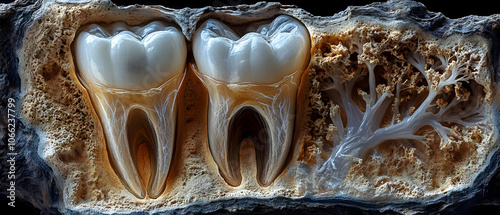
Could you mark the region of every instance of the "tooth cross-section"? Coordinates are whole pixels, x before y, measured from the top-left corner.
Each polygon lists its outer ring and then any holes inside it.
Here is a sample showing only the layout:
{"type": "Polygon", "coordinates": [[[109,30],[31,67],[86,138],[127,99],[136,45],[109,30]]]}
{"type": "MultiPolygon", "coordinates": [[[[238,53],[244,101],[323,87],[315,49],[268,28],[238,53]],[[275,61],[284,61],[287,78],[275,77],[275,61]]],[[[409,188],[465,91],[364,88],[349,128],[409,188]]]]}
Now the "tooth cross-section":
{"type": "Polygon", "coordinates": [[[272,183],[281,172],[284,166],[292,145],[296,96],[301,76],[309,62],[310,54],[310,37],[306,28],[298,21],[291,17],[283,15],[276,18],[270,23],[258,26],[254,32],[248,33],[240,38],[236,33],[227,26],[216,20],[210,19],[203,23],[193,36],[193,52],[196,62],[197,69],[196,73],[207,88],[210,97],[208,116],[208,131],[210,149],[213,157],[219,168],[220,173],[227,183],[233,186],[238,186],[242,180],[240,168],[239,148],[242,140],[247,138],[253,141],[256,154],[257,180],[260,185],[267,186],[272,183]]]}
{"type": "Polygon", "coordinates": [[[94,24],[84,27],[80,32],[74,44],[76,61],[79,72],[79,76],[89,93],[96,111],[100,118],[106,139],[108,152],[113,168],[126,188],[138,198],[156,198],[161,195],[164,189],[172,158],[175,138],[176,114],[176,96],[184,75],[187,51],[184,37],[178,29],[156,20],[145,26],[138,26],[132,27],[120,22],[104,26],[94,24]]]}

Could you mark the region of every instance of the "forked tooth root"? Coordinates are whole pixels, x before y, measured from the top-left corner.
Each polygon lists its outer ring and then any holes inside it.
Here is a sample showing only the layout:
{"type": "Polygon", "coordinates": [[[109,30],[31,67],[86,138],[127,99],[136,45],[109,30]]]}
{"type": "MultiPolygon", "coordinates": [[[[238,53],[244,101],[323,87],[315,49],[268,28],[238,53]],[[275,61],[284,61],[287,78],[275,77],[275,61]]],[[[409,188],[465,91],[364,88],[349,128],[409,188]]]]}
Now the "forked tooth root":
{"type": "Polygon", "coordinates": [[[284,166],[292,146],[296,100],[299,83],[302,73],[309,62],[310,44],[310,38],[307,30],[301,23],[289,16],[279,16],[270,23],[258,26],[257,31],[247,34],[240,38],[230,28],[218,21],[209,18],[195,33],[193,40],[193,51],[196,62],[195,72],[202,81],[207,89],[209,96],[208,125],[208,134],[210,149],[214,160],[218,166],[221,175],[230,186],[239,186],[242,181],[239,153],[242,140],[249,139],[253,142],[256,154],[257,182],[262,186],[268,186],[278,177],[284,166]]]}
{"type": "Polygon", "coordinates": [[[100,119],[106,140],[107,149],[112,166],[124,186],[134,195],[138,198],[157,198],[163,193],[173,154],[177,113],[176,108],[176,96],[184,76],[186,53],[187,53],[184,38],[178,29],[159,22],[154,22],[142,27],[130,27],[123,23],[115,23],[104,27],[93,24],[82,29],[74,44],[74,51],[81,81],[88,91],[95,109],[100,119]]]}
{"type": "Polygon", "coordinates": [[[293,127],[298,73],[294,73],[282,82],[269,86],[261,86],[249,84],[244,84],[229,86],[202,75],[203,81],[209,90],[210,100],[209,104],[208,127],[210,149],[224,179],[232,186],[238,186],[241,182],[241,176],[239,152],[241,141],[246,138],[252,140],[256,152],[257,176],[258,183],[264,186],[269,185],[279,175],[290,150],[292,142],[293,127]]]}

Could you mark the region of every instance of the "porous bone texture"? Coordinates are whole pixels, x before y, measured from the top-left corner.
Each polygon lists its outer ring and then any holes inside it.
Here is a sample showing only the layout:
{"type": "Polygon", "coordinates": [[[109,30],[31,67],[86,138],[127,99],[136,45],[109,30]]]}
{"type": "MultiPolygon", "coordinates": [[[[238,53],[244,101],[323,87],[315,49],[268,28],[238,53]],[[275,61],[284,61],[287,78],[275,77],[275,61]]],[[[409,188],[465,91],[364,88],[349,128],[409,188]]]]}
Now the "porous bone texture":
{"type": "MultiPolygon", "coordinates": [[[[499,47],[496,41],[500,16],[479,17],[471,16],[451,20],[438,13],[428,12],[422,4],[410,1],[393,1],[349,8],[330,17],[318,17],[301,9],[276,3],[261,3],[228,7],[174,10],[160,6],[132,6],[120,7],[106,1],[39,1],[0,5],[0,17],[6,24],[0,26],[0,43],[4,48],[1,54],[0,87],[3,106],[8,97],[16,98],[18,126],[16,131],[19,169],[15,196],[45,213],[70,212],[104,213],[141,211],[182,213],[195,212],[260,211],[264,213],[279,210],[305,209],[315,212],[348,210],[413,212],[417,211],[454,210],[465,201],[477,201],[499,164],[497,115],[498,87],[496,80],[499,47]],[[80,27],[90,23],[107,23],[122,21],[130,25],[139,25],[158,19],[178,25],[189,45],[198,23],[211,17],[235,26],[273,18],[281,13],[295,17],[305,25],[311,37],[311,62],[301,78],[297,101],[293,148],[283,172],[267,187],[260,186],[256,179],[255,152],[251,143],[245,140],[241,145],[242,183],[236,187],[229,186],[220,175],[208,147],[206,126],[208,98],[205,88],[188,63],[183,88],[179,92],[177,132],[174,156],[164,193],[155,199],[138,199],[124,187],[110,165],[102,127],[87,90],[79,80],[71,47],[80,27]]],[[[7,159],[7,150],[1,149],[2,161],[7,159]]],[[[2,133],[6,115],[2,107],[2,133]]],[[[0,187],[4,190],[9,185],[2,183],[0,187]]]]}

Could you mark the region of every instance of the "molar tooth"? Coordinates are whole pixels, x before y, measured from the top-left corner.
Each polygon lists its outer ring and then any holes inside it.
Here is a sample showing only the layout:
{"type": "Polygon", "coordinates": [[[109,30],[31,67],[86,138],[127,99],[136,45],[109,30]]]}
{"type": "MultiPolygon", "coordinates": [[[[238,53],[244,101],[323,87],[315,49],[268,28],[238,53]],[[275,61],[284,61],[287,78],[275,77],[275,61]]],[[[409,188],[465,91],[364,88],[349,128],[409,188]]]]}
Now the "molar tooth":
{"type": "Polygon", "coordinates": [[[138,198],[157,198],[163,193],[173,154],[176,120],[176,96],[184,76],[185,64],[187,52],[184,37],[177,28],[168,26],[161,22],[156,21],[144,26],[132,27],[120,22],[104,26],[93,24],[83,28],[76,39],[74,46],[75,59],[79,72],[79,76],[89,93],[95,109],[100,118],[106,141],[110,160],[115,171],[124,186],[138,198]]]}
{"type": "Polygon", "coordinates": [[[210,149],[213,157],[219,168],[219,172],[229,185],[238,186],[242,179],[239,164],[239,152],[241,141],[246,138],[252,140],[256,152],[257,180],[260,185],[267,186],[271,184],[281,172],[284,166],[292,145],[296,99],[299,81],[309,61],[310,56],[310,37],[308,32],[302,24],[293,18],[283,15],[277,17],[273,22],[257,27],[255,32],[249,33],[240,38],[230,29],[225,25],[215,20],[207,20],[195,33],[193,39],[193,51],[197,68],[193,68],[208,90],[210,100],[208,114],[208,128],[210,149]]]}

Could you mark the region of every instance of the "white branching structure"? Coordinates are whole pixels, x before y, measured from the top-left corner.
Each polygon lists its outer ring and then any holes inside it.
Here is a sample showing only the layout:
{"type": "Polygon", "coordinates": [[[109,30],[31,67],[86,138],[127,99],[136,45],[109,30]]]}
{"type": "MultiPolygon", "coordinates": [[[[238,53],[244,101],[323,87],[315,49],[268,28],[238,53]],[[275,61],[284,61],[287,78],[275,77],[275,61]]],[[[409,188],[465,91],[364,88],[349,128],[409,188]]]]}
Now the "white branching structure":
{"type": "Polygon", "coordinates": [[[334,129],[330,141],[334,142],[331,153],[327,159],[322,161],[317,169],[317,175],[321,190],[326,191],[341,187],[353,163],[360,160],[371,150],[383,143],[392,140],[422,144],[424,149],[429,147],[428,143],[435,137],[440,137],[439,148],[450,147],[459,147],[460,141],[460,130],[483,126],[489,118],[485,114],[480,96],[484,94],[482,86],[474,81],[482,73],[488,73],[480,66],[482,59],[470,53],[458,57],[445,54],[431,55],[427,54],[418,47],[396,57],[399,67],[392,65],[388,66],[384,55],[367,53],[370,44],[363,44],[359,38],[354,38],[350,48],[352,56],[356,56],[356,72],[347,72],[341,69],[333,69],[327,72],[329,82],[322,89],[330,100],[330,116],[334,129]],[[425,129],[432,132],[421,132],[425,129]],[[433,132],[438,135],[429,136],[433,132]]]}

